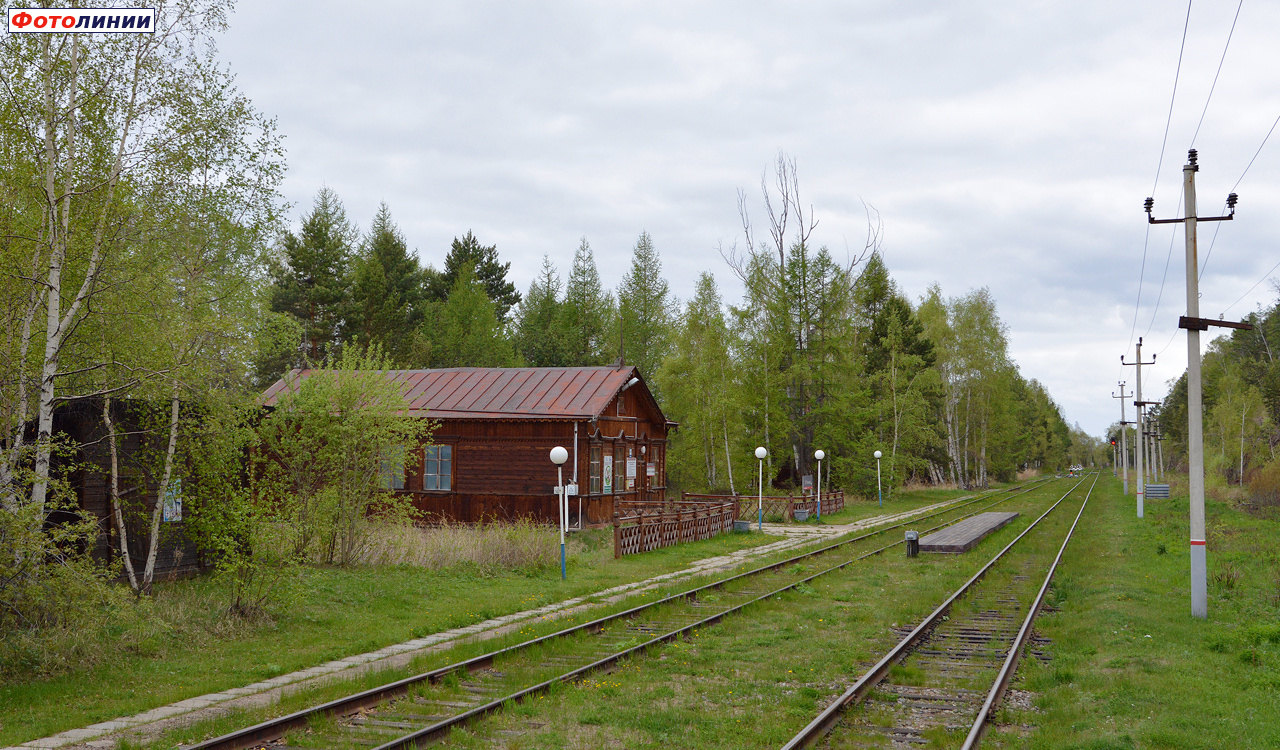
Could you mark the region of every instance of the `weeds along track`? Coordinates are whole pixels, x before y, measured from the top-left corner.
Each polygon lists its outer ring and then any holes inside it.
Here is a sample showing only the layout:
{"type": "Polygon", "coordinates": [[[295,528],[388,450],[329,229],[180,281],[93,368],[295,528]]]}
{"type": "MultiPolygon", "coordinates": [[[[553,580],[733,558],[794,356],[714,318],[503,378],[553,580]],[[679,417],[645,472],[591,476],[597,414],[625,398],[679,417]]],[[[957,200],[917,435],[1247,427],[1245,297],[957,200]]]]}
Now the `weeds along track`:
{"type": "Polygon", "coordinates": [[[573,682],[659,644],[679,639],[742,609],[904,543],[902,539],[887,541],[889,534],[908,525],[934,524],[921,533],[939,529],[1056,482],[1052,478],[962,498],[933,513],[875,530],[668,597],[332,701],[190,746],[187,750],[241,750],[255,747],[396,750],[430,744],[455,728],[547,691],[554,685],[573,682]],[[809,575],[803,574],[816,564],[823,569],[809,575]]]}
{"type": "MultiPolygon", "coordinates": [[[[976,748],[1012,678],[1054,574],[1097,481],[1097,475],[1082,494],[1083,478],[914,628],[904,628],[905,636],[859,679],[784,746],[784,750],[803,748],[932,747],[976,748]],[[1073,494],[1079,498],[1079,506],[1068,529],[1069,512],[1054,513],[1073,494]]],[[[1074,502],[1064,506],[1075,511],[1074,502]]]]}

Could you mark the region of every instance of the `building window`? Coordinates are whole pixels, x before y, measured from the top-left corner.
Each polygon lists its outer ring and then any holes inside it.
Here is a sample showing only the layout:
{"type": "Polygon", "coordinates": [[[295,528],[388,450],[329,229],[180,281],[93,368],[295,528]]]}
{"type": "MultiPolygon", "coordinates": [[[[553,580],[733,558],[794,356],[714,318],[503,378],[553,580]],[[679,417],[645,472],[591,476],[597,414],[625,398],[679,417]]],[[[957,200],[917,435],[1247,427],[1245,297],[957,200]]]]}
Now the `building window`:
{"type": "Polygon", "coordinates": [[[603,452],[601,444],[593,444],[590,446],[589,469],[589,494],[601,494],[603,490],[603,452]]]}
{"type": "Polygon", "coordinates": [[[431,445],[424,448],[423,490],[451,490],[452,462],[452,445],[431,445]]]}
{"type": "Polygon", "coordinates": [[[379,488],[383,490],[403,490],[405,485],[405,446],[396,446],[382,451],[382,457],[379,463],[379,488]]]}
{"type": "Polygon", "coordinates": [[[626,465],[627,467],[625,447],[623,443],[620,442],[614,445],[613,466],[613,494],[619,494],[625,492],[627,489],[626,465]]]}

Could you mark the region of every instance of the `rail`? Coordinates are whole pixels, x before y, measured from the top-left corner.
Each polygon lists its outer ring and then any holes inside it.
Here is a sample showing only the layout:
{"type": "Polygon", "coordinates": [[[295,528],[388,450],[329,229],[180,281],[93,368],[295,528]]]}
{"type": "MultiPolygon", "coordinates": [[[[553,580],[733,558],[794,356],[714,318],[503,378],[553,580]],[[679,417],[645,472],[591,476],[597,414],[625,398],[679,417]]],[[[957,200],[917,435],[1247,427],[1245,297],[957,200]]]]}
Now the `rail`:
{"type": "Polygon", "coordinates": [[[892,648],[872,667],[786,744],[781,750],[797,750],[811,746],[829,733],[840,720],[846,707],[859,701],[888,674],[892,666],[898,663],[920,643],[937,624],[945,620],[953,604],[985,576],[989,570],[1047,517],[1084,482],[1083,478],[1064,493],[1060,498],[918,624],[914,629],[892,648]]]}

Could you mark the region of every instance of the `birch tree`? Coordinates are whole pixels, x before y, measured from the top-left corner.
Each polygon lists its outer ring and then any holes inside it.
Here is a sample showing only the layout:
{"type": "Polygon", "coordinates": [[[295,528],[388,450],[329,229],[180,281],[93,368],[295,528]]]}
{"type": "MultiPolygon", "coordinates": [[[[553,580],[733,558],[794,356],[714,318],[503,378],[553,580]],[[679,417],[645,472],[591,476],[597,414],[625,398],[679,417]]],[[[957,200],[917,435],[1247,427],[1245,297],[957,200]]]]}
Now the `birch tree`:
{"type": "MultiPolygon", "coordinates": [[[[192,81],[205,81],[213,64],[207,44],[210,32],[223,28],[227,6],[223,3],[190,1],[159,6],[155,34],[11,36],[0,53],[4,82],[4,183],[10,205],[5,217],[5,271],[16,284],[6,306],[12,331],[7,340],[5,384],[6,446],[0,458],[0,496],[8,509],[26,501],[41,512],[48,500],[55,406],[69,398],[86,395],[62,387],[75,377],[114,364],[84,358],[77,349],[76,334],[101,296],[122,292],[127,276],[105,284],[104,274],[127,267],[129,250],[152,239],[157,231],[148,202],[162,162],[182,146],[196,150],[203,146],[182,140],[191,133],[180,126],[203,102],[190,98],[192,81]],[[35,445],[27,444],[24,426],[29,418],[36,423],[35,445]],[[20,468],[29,461],[32,468],[24,477],[20,468]]],[[[98,390],[100,396],[139,380],[137,373],[129,382],[98,390]]]]}
{"type": "MultiPolygon", "coordinates": [[[[224,26],[226,4],[185,2],[158,7],[155,35],[45,35],[8,39],[0,54],[4,75],[5,142],[3,182],[15,201],[4,216],[5,271],[15,282],[5,301],[25,300],[5,308],[17,332],[7,339],[3,396],[8,437],[0,461],[0,492],[8,509],[25,503],[42,519],[50,497],[54,411],[60,403],[90,397],[158,397],[167,405],[165,467],[156,498],[158,506],[173,473],[178,434],[177,400],[196,383],[210,383],[215,372],[242,385],[251,367],[244,332],[261,289],[265,238],[275,232],[282,154],[272,121],[257,114],[213,58],[208,35],[224,26]],[[35,445],[24,442],[28,419],[36,423],[35,445]],[[207,363],[197,378],[191,369],[199,360],[207,363]],[[23,264],[30,273],[14,273],[23,264]]],[[[157,522],[152,519],[148,559],[136,584],[145,589],[153,578],[157,522]]]]}

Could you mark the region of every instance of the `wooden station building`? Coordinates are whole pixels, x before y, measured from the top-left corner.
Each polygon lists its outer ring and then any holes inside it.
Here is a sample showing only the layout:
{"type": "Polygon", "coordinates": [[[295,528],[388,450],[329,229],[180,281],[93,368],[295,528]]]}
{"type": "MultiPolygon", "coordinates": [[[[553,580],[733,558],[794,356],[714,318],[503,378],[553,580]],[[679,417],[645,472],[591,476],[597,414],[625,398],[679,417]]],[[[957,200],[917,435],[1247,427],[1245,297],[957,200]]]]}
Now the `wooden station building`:
{"type": "MultiPolygon", "coordinates": [[[[392,490],[412,496],[413,504],[429,518],[474,522],[523,518],[558,524],[556,466],[550,462],[549,451],[559,444],[570,452],[564,468],[564,481],[579,490],[569,496],[570,524],[611,524],[616,502],[625,501],[660,503],[665,499],[667,437],[676,424],[667,420],[636,366],[619,365],[596,367],[506,368],[460,368],[389,371],[387,376],[402,384],[410,416],[437,421],[428,445],[406,446],[404,467],[395,467],[388,481],[392,490]]],[[[265,391],[264,405],[272,406],[285,389],[309,376],[312,370],[295,370],[265,391]]]]}

